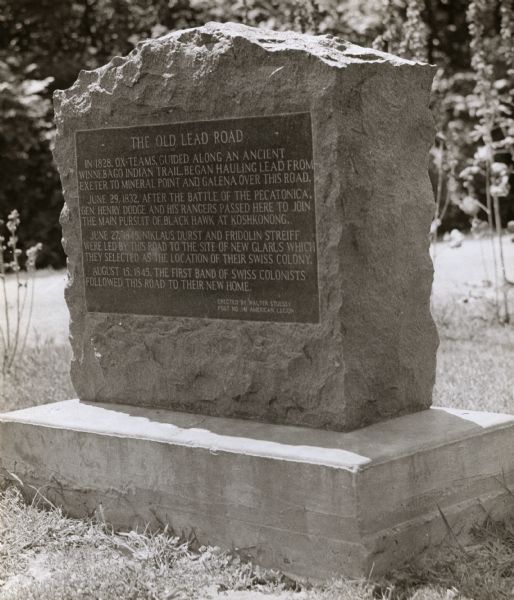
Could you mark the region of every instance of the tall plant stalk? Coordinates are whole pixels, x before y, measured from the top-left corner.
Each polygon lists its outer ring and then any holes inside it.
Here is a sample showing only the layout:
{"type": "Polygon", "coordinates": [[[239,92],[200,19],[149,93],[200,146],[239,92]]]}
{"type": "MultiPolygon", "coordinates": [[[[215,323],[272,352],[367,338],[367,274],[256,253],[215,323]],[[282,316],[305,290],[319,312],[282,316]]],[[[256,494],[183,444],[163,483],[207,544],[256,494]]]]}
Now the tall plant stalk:
{"type": "MultiPolygon", "coordinates": [[[[0,339],[2,343],[1,364],[2,375],[4,375],[12,369],[17,359],[23,354],[25,347],[31,322],[34,297],[34,273],[37,256],[42,247],[40,243],[26,250],[26,270],[23,276],[20,261],[22,251],[17,247],[18,243],[17,231],[20,221],[18,212],[15,210],[10,213],[5,226],[8,232],[7,237],[0,232],[0,278],[2,283],[0,294],[4,308],[4,322],[0,324],[0,339]],[[14,301],[11,303],[14,308],[14,316],[9,309],[10,301],[9,287],[7,283],[7,277],[10,273],[15,279],[14,301]]],[[[4,222],[0,220],[0,228],[4,226],[4,222]]]]}
{"type": "Polygon", "coordinates": [[[468,26],[471,37],[471,63],[476,75],[475,92],[480,104],[477,110],[478,122],[475,128],[476,138],[483,141],[485,153],[484,167],[485,171],[485,189],[487,208],[487,218],[491,237],[497,317],[500,322],[510,323],[510,312],[508,298],[508,286],[514,284],[507,277],[502,239],[500,204],[499,198],[508,194],[508,184],[507,165],[495,161],[497,149],[503,154],[506,149],[494,141],[493,133],[496,129],[503,130],[506,121],[511,119],[500,94],[494,87],[494,66],[497,56],[490,56],[490,45],[485,42],[485,23],[496,15],[496,8],[500,9],[501,23],[499,41],[500,56],[505,62],[509,73],[513,66],[513,52],[510,44],[513,38],[514,19],[512,19],[512,9],[507,9],[507,3],[501,0],[497,6],[487,0],[472,0],[469,5],[467,13],[468,26]],[[492,178],[497,179],[492,186],[492,178]],[[500,295],[502,307],[500,307],[500,295]]]}
{"type": "Polygon", "coordinates": [[[490,191],[490,160],[488,159],[486,163],[486,182],[485,186],[487,210],[487,217],[488,221],[491,245],[491,250],[493,262],[493,283],[495,294],[495,305],[497,318],[500,322],[501,318],[499,296],[498,273],[498,269],[496,257],[496,250],[494,241],[495,235],[495,229],[493,215],[492,197],[490,191]]]}

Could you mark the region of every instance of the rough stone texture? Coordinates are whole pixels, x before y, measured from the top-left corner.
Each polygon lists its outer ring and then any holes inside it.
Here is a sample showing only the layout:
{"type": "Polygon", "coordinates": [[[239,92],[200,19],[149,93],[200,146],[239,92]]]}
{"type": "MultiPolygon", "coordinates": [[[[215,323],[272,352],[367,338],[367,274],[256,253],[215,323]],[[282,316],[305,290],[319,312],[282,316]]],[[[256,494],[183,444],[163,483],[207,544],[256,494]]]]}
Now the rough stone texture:
{"type": "Polygon", "coordinates": [[[126,58],[116,57],[107,65],[92,72],[82,71],[71,89],[55,92],[57,135],[55,154],[66,198],[62,219],[65,248],[69,258],[69,283],[66,294],[71,316],[71,336],[74,353],[71,376],[80,399],[170,408],[175,410],[341,430],[346,430],[429,407],[434,380],[437,336],[428,306],[433,272],[428,252],[428,228],[434,209],[427,171],[428,151],[433,138],[433,122],[428,107],[433,68],[328,37],[266,31],[238,25],[212,23],[200,28],[182,31],[141,43],[126,58]],[[74,132],[81,129],[303,112],[310,112],[313,124],[321,324],[317,325],[86,314],[80,251],[74,132]]]}
{"type": "Polygon", "coordinates": [[[98,515],[120,528],[169,525],[178,534],[190,535],[193,529],[199,541],[237,550],[257,563],[308,577],[379,575],[411,559],[417,553],[440,542],[449,534],[440,509],[456,535],[465,536],[470,526],[488,517],[502,518],[512,513],[513,499],[507,488],[514,485],[514,416],[458,410],[431,409],[345,433],[195,415],[137,407],[82,402],[71,400],[0,415],[0,480],[21,479],[29,496],[38,490],[75,517],[98,515]]]}

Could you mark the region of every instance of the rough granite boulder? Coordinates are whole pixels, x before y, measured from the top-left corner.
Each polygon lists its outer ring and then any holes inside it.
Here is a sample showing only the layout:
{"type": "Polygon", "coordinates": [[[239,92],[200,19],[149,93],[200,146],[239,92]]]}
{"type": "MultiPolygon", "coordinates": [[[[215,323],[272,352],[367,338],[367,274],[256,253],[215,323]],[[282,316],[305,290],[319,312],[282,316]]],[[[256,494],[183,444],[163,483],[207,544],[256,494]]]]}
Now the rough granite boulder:
{"type": "Polygon", "coordinates": [[[116,57],[96,71],[82,71],[72,88],[54,93],[57,130],[55,153],[66,200],[61,219],[69,272],[66,296],[71,316],[72,380],[81,400],[119,403],[344,431],[429,407],[434,383],[437,335],[429,307],[433,270],[428,250],[428,231],[433,212],[433,199],[427,171],[429,149],[434,135],[432,116],[428,107],[433,68],[326,36],[267,31],[234,24],[211,23],[199,28],[181,31],[140,43],[127,57],[116,57]],[[86,312],[84,292],[74,134],[78,130],[294,113],[311,112],[315,175],[320,323],[285,323],[118,314],[86,312]]]}

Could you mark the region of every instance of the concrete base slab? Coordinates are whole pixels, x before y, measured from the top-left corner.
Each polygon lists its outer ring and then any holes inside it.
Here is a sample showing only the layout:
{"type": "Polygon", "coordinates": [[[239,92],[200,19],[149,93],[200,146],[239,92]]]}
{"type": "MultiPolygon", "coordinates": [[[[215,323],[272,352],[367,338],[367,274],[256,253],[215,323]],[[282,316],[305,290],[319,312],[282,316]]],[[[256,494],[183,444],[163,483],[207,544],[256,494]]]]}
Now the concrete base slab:
{"type": "Polygon", "coordinates": [[[333,432],[116,405],[90,404],[73,400],[0,414],[0,476],[5,480],[20,478],[29,495],[33,485],[75,517],[98,515],[120,528],[169,525],[178,534],[195,534],[199,541],[235,549],[259,564],[315,578],[344,574],[354,576],[384,573],[449,535],[442,512],[456,535],[465,534],[471,524],[484,519],[489,514],[498,518],[514,512],[514,500],[508,489],[514,485],[514,416],[434,408],[347,433],[333,432]]]}

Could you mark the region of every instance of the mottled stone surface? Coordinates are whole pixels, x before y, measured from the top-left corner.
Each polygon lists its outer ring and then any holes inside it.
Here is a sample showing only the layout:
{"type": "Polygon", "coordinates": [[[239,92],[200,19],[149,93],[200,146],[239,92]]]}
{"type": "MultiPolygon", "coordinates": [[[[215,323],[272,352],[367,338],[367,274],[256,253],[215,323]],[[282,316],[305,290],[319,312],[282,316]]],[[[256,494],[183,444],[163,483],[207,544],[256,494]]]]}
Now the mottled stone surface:
{"type": "Polygon", "coordinates": [[[428,307],[433,269],[428,252],[428,229],[434,209],[427,171],[428,151],[433,138],[433,122],[428,107],[433,68],[344,42],[332,37],[272,32],[238,25],[211,23],[201,28],[182,31],[142,43],[125,58],[117,57],[101,69],[81,73],[72,88],[54,94],[58,133],[55,152],[66,199],[62,220],[65,249],[69,258],[69,283],[66,294],[71,316],[71,336],[74,353],[71,376],[80,399],[122,403],[339,430],[346,430],[429,407],[434,380],[437,333],[428,307]],[[320,324],[275,323],[86,313],[80,247],[74,132],[81,129],[215,119],[310,111],[314,146],[320,308],[320,324]]]}

